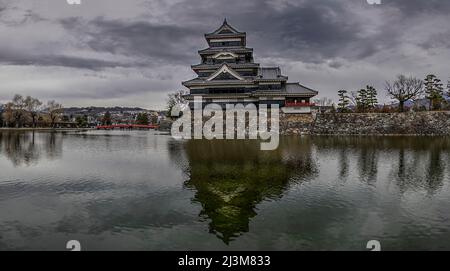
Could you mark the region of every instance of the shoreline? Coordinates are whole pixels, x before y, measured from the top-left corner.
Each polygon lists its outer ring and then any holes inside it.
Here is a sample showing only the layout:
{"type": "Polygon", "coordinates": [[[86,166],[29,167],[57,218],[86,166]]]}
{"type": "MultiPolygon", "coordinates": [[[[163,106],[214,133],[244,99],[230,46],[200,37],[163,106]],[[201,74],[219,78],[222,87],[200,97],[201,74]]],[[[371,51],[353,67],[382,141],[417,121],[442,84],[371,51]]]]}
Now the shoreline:
{"type": "MultiPolygon", "coordinates": [[[[401,134],[397,133],[389,134],[342,134],[332,133],[328,134],[324,133],[314,133],[292,134],[288,134],[280,133],[279,136],[288,137],[449,137],[450,135],[446,134],[401,134]]],[[[4,128],[0,128],[0,132],[6,131],[7,132],[81,132],[94,131],[99,129],[93,128],[4,128]]],[[[166,133],[170,131],[159,130],[155,130],[164,133],[166,133]]]]}
{"type": "Polygon", "coordinates": [[[40,131],[59,132],[83,132],[88,131],[95,130],[95,128],[6,128],[2,127],[1,129],[0,127],[0,132],[3,131],[19,131],[17,132],[24,131],[40,131]]]}
{"type": "MultiPolygon", "coordinates": [[[[450,135],[446,134],[305,134],[300,136],[311,136],[330,137],[450,137],[450,135]]],[[[289,136],[297,136],[299,135],[286,135],[289,136]]]]}

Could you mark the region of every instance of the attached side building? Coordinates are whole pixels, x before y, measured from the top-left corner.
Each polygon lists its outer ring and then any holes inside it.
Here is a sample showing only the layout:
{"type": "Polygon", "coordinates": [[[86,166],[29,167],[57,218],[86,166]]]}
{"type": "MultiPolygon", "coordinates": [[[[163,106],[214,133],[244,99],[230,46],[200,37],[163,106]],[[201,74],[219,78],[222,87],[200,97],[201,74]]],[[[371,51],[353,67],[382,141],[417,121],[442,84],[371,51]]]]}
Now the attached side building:
{"type": "Polygon", "coordinates": [[[254,62],[253,55],[253,49],[246,47],[246,33],[238,31],[228,24],[226,19],[218,30],[205,35],[209,48],[198,51],[201,58],[201,64],[190,66],[199,77],[182,83],[191,91],[186,97],[190,102],[191,109],[193,106],[194,96],[201,96],[203,100],[203,106],[210,103],[216,103],[224,106],[228,104],[244,104],[252,103],[257,105],[264,104],[278,104],[284,113],[310,113],[312,105],[311,98],[319,93],[298,83],[288,83],[288,77],[283,75],[279,67],[260,67],[260,64],[254,62]]]}

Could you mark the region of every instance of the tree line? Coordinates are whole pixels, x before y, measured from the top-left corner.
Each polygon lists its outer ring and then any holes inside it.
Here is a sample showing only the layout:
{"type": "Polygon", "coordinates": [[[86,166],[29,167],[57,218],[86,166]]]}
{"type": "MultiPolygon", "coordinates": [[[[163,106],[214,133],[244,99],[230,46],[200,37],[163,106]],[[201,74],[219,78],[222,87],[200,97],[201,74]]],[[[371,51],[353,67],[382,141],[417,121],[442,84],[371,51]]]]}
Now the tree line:
{"type": "MultiPolygon", "coordinates": [[[[431,73],[422,80],[411,76],[399,75],[393,82],[387,81],[385,84],[385,90],[387,95],[392,99],[397,101],[398,105],[398,111],[405,112],[405,105],[408,101],[415,102],[421,99],[426,99],[428,102],[428,108],[422,108],[416,106],[416,110],[439,110],[450,109],[450,105],[445,98],[445,96],[450,96],[450,79],[448,82],[446,91],[443,82],[431,73]]],[[[388,111],[393,107],[384,105],[382,106],[378,105],[377,90],[372,86],[369,85],[365,88],[355,92],[349,92],[346,90],[338,90],[338,99],[337,110],[342,113],[355,112],[369,112],[388,111]]]]}
{"type": "MultiPolygon", "coordinates": [[[[147,113],[143,112],[142,113],[138,113],[135,120],[135,124],[142,125],[156,124],[157,122],[157,117],[155,117],[151,119],[147,113]]],[[[107,126],[112,125],[113,123],[113,121],[111,113],[108,110],[103,116],[101,119],[101,124],[107,126]]],[[[78,118],[77,121],[78,123],[78,118]]]]}
{"type": "Polygon", "coordinates": [[[30,96],[25,97],[19,94],[16,94],[11,101],[5,104],[0,115],[0,126],[5,127],[19,128],[28,127],[34,128],[41,127],[50,127],[55,128],[57,123],[60,119],[61,115],[63,112],[63,106],[59,103],[53,100],[44,103],[38,99],[30,96]]]}

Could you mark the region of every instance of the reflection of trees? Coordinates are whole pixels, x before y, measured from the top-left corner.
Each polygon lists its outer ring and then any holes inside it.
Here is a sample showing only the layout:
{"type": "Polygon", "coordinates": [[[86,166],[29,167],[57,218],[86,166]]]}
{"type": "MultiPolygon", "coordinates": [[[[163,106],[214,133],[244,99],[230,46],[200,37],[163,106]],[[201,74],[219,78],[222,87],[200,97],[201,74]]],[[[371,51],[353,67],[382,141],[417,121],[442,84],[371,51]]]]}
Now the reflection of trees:
{"type": "Polygon", "coordinates": [[[405,162],[406,164],[405,157],[405,151],[404,149],[400,149],[399,151],[398,172],[397,177],[398,175],[399,180],[402,180],[406,179],[407,176],[406,171],[406,167],[405,162]]]}
{"type": "Polygon", "coordinates": [[[349,156],[355,159],[360,179],[370,184],[377,180],[378,170],[385,170],[380,168],[380,162],[383,159],[392,159],[392,168],[389,178],[395,181],[401,191],[405,192],[409,189],[425,189],[430,193],[434,193],[442,187],[445,176],[445,171],[449,162],[447,158],[447,154],[450,149],[450,139],[442,137],[355,137],[348,136],[344,137],[314,137],[312,141],[318,150],[320,157],[334,153],[339,156],[339,172],[340,178],[344,178],[348,169],[348,164],[347,160],[349,156]]]}
{"type": "Polygon", "coordinates": [[[327,137],[315,137],[312,141],[318,149],[320,153],[320,155],[327,156],[334,152],[339,157],[338,166],[338,176],[340,180],[345,180],[348,178],[350,171],[349,158],[357,156],[356,163],[356,168],[359,174],[359,179],[369,184],[373,184],[376,180],[378,172],[378,154],[381,149],[378,143],[381,138],[363,137],[335,137],[337,136],[327,137]]]}
{"type": "Polygon", "coordinates": [[[2,153],[12,162],[14,166],[19,166],[24,164],[29,165],[39,160],[41,153],[39,147],[36,143],[35,134],[33,133],[0,133],[0,152],[2,153]]]}
{"type": "Polygon", "coordinates": [[[342,181],[343,180],[347,179],[349,172],[349,161],[348,156],[349,154],[346,148],[342,148],[339,153],[339,177],[342,181]]]}
{"type": "Polygon", "coordinates": [[[48,133],[42,134],[43,136],[45,151],[48,159],[55,159],[62,156],[62,146],[63,134],[59,133],[57,133],[51,132],[53,133],[48,133]]]}
{"type": "Polygon", "coordinates": [[[4,155],[12,162],[14,166],[30,165],[36,163],[41,159],[44,152],[48,158],[55,158],[60,156],[62,152],[62,138],[54,133],[45,133],[23,132],[0,132],[0,154],[4,155]]]}
{"type": "Polygon", "coordinates": [[[358,166],[360,174],[360,178],[366,182],[370,184],[372,184],[377,181],[376,180],[378,171],[378,154],[377,156],[378,151],[376,149],[372,148],[363,148],[360,153],[360,157],[358,160],[358,166]]]}
{"type": "Polygon", "coordinates": [[[448,140],[440,138],[428,138],[427,150],[420,143],[418,149],[414,145],[406,146],[400,146],[398,152],[398,161],[393,174],[401,191],[405,192],[409,189],[424,189],[432,194],[441,188],[445,177],[444,174],[446,166],[442,157],[442,152],[448,152],[449,149],[448,140]]]}
{"type": "Polygon", "coordinates": [[[433,192],[439,189],[443,184],[445,166],[442,160],[442,151],[443,150],[438,147],[434,146],[430,149],[428,166],[426,175],[427,185],[430,191],[433,192]]]}
{"type": "MultiPolygon", "coordinates": [[[[227,244],[240,234],[249,230],[249,220],[256,215],[256,205],[266,199],[276,199],[281,197],[291,182],[307,180],[316,172],[316,167],[311,155],[310,144],[299,144],[299,139],[290,139],[286,138],[280,143],[280,147],[276,151],[268,152],[259,151],[260,144],[256,141],[217,141],[195,140],[189,141],[184,144],[184,148],[189,166],[185,168],[189,178],[184,185],[189,188],[196,190],[194,201],[200,203],[203,208],[200,216],[210,220],[210,232],[215,234],[227,244]]],[[[172,146],[172,150],[177,150],[176,146],[172,146]]],[[[181,155],[172,155],[172,157],[181,157],[181,155]]]]}

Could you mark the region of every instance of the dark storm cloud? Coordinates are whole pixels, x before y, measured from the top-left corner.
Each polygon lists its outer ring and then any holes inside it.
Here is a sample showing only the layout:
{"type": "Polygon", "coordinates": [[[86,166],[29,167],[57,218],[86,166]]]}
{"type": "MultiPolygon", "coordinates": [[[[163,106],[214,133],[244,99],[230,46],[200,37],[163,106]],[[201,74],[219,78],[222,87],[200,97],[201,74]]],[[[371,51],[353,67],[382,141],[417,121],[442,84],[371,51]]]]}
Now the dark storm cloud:
{"type": "Polygon", "coordinates": [[[119,63],[101,60],[85,58],[73,57],[61,55],[15,55],[10,53],[0,52],[1,63],[8,65],[36,66],[61,66],[73,68],[85,69],[94,70],[98,70],[103,68],[120,67],[124,67],[123,63],[119,63]]]}
{"type": "Polygon", "coordinates": [[[276,11],[267,8],[265,13],[258,21],[253,30],[257,33],[256,43],[261,45],[262,52],[265,55],[317,63],[321,62],[325,59],[338,56],[346,58],[363,57],[370,55],[375,51],[373,44],[367,44],[358,37],[363,30],[362,26],[342,4],[337,1],[332,2],[328,1],[310,1],[300,6],[290,5],[281,11],[276,11]],[[358,47],[353,50],[346,52],[346,49],[354,45],[355,41],[361,41],[358,47]]]}
{"type": "Polygon", "coordinates": [[[194,60],[193,53],[195,50],[195,44],[198,43],[199,38],[195,29],[174,25],[157,25],[143,21],[108,20],[103,18],[96,18],[86,23],[76,18],[61,19],[61,24],[70,31],[80,31],[80,25],[83,25],[82,32],[77,34],[84,35],[87,40],[86,44],[93,50],[97,52],[105,52],[132,57],[136,57],[141,62],[147,62],[148,65],[155,65],[155,62],[174,63],[179,64],[194,60]]]}
{"type": "Polygon", "coordinates": [[[213,9],[203,1],[195,0],[185,2],[178,5],[171,12],[174,17],[182,18],[187,21],[198,19],[198,38],[202,33],[212,31],[220,25],[220,21],[224,16],[228,16],[228,21],[242,31],[248,32],[249,46],[256,47],[258,56],[272,56],[292,59],[297,58],[309,62],[320,62],[326,58],[335,56],[352,57],[361,57],[372,54],[375,50],[374,44],[366,44],[357,50],[353,50],[345,55],[345,50],[359,40],[359,36],[363,30],[362,25],[347,7],[345,1],[331,1],[327,0],[301,1],[301,4],[295,3],[287,3],[279,10],[275,1],[247,0],[244,5],[242,1],[224,1],[216,2],[213,9]],[[191,4],[195,9],[189,8],[191,4]]]}
{"type": "Polygon", "coordinates": [[[250,0],[245,2],[246,8],[240,8],[241,1],[214,2],[214,8],[202,1],[194,0],[177,4],[171,9],[169,16],[174,19],[170,25],[152,23],[144,21],[122,20],[109,20],[105,18],[95,18],[89,21],[84,21],[78,18],[65,18],[59,22],[74,35],[82,35],[86,40],[86,45],[97,52],[103,52],[134,57],[151,65],[156,63],[193,64],[198,60],[197,50],[205,47],[203,33],[210,32],[219,26],[223,17],[227,16],[230,22],[240,30],[249,32],[249,46],[256,47],[258,56],[292,59],[315,63],[320,63],[329,58],[338,57],[355,59],[369,56],[389,45],[380,37],[360,39],[364,31],[364,24],[346,7],[345,2],[324,0],[306,1],[302,5],[288,4],[281,10],[277,10],[271,1],[250,0]]]}
{"type": "Polygon", "coordinates": [[[404,16],[414,16],[418,14],[422,14],[428,12],[434,14],[448,14],[450,10],[450,1],[444,0],[383,0],[383,5],[399,8],[404,16]]]}
{"type": "Polygon", "coordinates": [[[194,77],[189,65],[199,63],[198,50],[207,48],[203,34],[213,31],[220,26],[224,17],[239,30],[247,32],[248,46],[255,48],[255,61],[267,65],[281,66],[285,74],[296,80],[306,80],[324,96],[335,96],[335,88],[357,89],[369,81],[382,83],[394,74],[401,73],[413,74],[422,77],[427,72],[448,73],[447,57],[450,46],[450,0],[382,0],[382,5],[369,5],[366,0],[233,0],[223,1],[201,0],[128,0],[125,5],[123,1],[115,0],[84,1],[80,7],[65,5],[63,0],[43,0],[39,3],[57,3],[39,9],[33,0],[0,0],[0,66],[9,78],[0,85],[0,100],[10,96],[15,89],[40,89],[49,96],[57,93],[59,98],[74,99],[75,92],[80,95],[79,99],[99,99],[103,96],[128,99],[130,103],[141,102],[146,91],[151,94],[153,104],[164,104],[166,93],[180,88],[180,82],[194,77]],[[16,67],[35,68],[34,72],[47,80],[25,81],[16,67]],[[61,77],[55,84],[46,72],[50,70],[61,77]],[[84,71],[91,74],[88,78],[80,75],[84,71]],[[324,79],[324,73],[335,79],[324,79]],[[59,90],[63,84],[68,90],[59,90]],[[85,91],[73,92],[83,87],[85,91]]]}
{"type": "MultiPolygon", "coordinates": [[[[173,5],[167,15],[172,23],[154,23],[141,19],[110,19],[102,17],[83,19],[76,17],[63,18],[56,22],[62,25],[67,30],[68,34],[83,40],[84,44],[95,52],[134,57],[136,66],[148,65],[153,66],[163,63],[184,64],[193,64],[198,58],[196,51],[204,46],[203,33],[212,31],[219,26],[223,17],[227,16],[230,22],[240,30],[248,32],[249,46],[255,47],[257,56],[282,58],[313,63],[321,63],[337,57],[350,60],[357,60],[372,56],[382,50],[396,46],[401,42],[401,29],[409,20],[413,20],[416,13],[441,13],[450,12],[450,2],[438,0],[383,0],[383,4],[378,7],[369,6],[364,0],[316,0],[284,2],[254,0],[240,1],[217,1],[189,0],[173,5]],[[367,9],[397,8],[397,25],[376,28],[375,33],[367,34],[368,21],[356,12],[367,9]],[[359,5],[360,9],[351,9],[359,5]]],[[[120,65],[120,61],[76,58],[66,56],[67,63],[62,56],[45,56],[46,60],[40,61],[33,59],[29,61],[37,64],[50,65],[53,59],[55,65],[93,69],[120,65]]],[[[423,48],[440,46],[445,38],[436,37],[420,44],[423,48]]]]}
{"type": "Polygon", "coordinates": [[[220,21],[224,16],[228,16],[229,21],[240,30],[248,32],[249,46],[256,47],[257,56],[283,58],[314,63],[321,63],[330,58],[339,57],[353,60],[371,56],[387,47],[391,47],[394,43],[398,42],[398,35],[389,34],[394,31],[391,27],[367,37],[366,31],[367,21],[348,7],[352,5],[359,5],[369,9],[374,8],[362,0],[347,0],[339,1],[331,0],[297,1],[287,2],[282,5],[274,1],[248,0],[244,3],[240,1],[225,1],[215,2],[214,7],[201,0],[194,0],[181,3],[175,6],[171,13],[172,17],[179,18],[187,22],[191,22],[195,27],[192,31],[197,30],[197,38],[201,39],[201,33],[210,32],[220,25],[220,21]]]}
{"type": "MultiPolygon", "coordinates": [[[[381,51],[401,45],[404,31],[416,23],[415,19],[420,15],[432,17],[439,14],[450,14],[450,1],[434,0],[383,0],[381,5],[377,6],[367,4],[366,0],[318,0],[296,1],[273,1],[247,0],[244,5],[241,1],[221,1],[214,4],[214,8],[200,0],[191,0],[178,5],[172,12],[175,16],[189,21],[193,18],[200,18],[199,30],[206,32],[213,30],[221,17],[227,16],[230,22],[240,30],[248,32],[249,46],[257,47],[255,54],[266,57],[275,57],[306,62],[319,63],[338,57],[350,60],[357,60],[372,56],[381,51]],[[378,20],[378,26],[372,29],[371,12],[378,10],[382,12],[395,9],[395,18],[391,18],[392,14],[388,13],[372,20],[378,20]]],[[[418,37],[427,33],[416,33],[418,37]]]]}
{"type": "Polygon", "coordinates": [[[426,50],[430,49],[439,48],[445,48],[450,49],[450,31],[449,31],[444,34],[434,35],[433,34],[430,38],[423,42],[418,45],[422,47],[422,48],[426,50]]]}
{"type": "Polygon", "coordinates": [[[0,1],[0,17],[2,14],[8,7],[6,3],[2,1],[0,1]]]}

